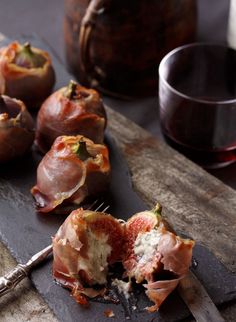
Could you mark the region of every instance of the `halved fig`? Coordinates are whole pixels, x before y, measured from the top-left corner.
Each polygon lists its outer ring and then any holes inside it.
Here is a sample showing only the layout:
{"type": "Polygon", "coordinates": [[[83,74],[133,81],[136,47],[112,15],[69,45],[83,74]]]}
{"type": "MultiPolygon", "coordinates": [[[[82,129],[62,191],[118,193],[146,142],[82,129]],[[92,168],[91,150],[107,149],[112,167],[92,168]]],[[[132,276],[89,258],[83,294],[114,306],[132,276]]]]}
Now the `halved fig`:
{"type": "Polygon", "coordinates": [[[68,86],[60,89],[51,95],[42,105],[38,114],[37,121],[36,144],[40,150],[44,153],[48,151],[56,138],[62,135],[82,135],[90,139],[96,143],[102,143],[104,138],[104,132],[106,125],[106,113],[101,98],[97,91],[83,87],[73,81],[71,81],[68,86]]]}
{"type": "Polygon", "coordinates": [[[126,274],[129,278],[128,282],[116,279],[111,284],[118,287],[119,292],[123,292],[127,300],[131,289],[131,279],[134,278],[137,283],[142,283],[150,300],[155,304],[146,309],[151,312],[156,311],[169,294],[173,291],[180,281],[188,271],[192,256],[192,249],[194,245],[194,241],[182,238],[167,230],[168,226],[161,216],[161,208],[159,204],[151,211],[144,211],[133,216],[126,223],[111,216],[103,213],[98,213],[80,208],[72,212],[58,231],[53,240],[53,253],[54,257],[53,268],[53,277],[64,286],[72,290],[72,294],[79,304],[88,305],[87,297],[105,296],[109,265],[122,261],[126,274]]]}
{"type": "Polygon", "coordinates": [[[146,293],[150,300],[156,304],[146,309],[150,311],[156,311],[165,299],[173,290],[177,285],[179,281],[188,271],[191,262],[192,254],[193,241],[188,239],[183,239],[171,232],[167,230],[167,226],[161,216],[161,206],[159,204],[151,211],[146,211],[136,214],[128,220],[126,225],[125,242],[126,253],[123,261],[123,265],[126,270],[126,275],[134,279],[138,283],[145,282],[144,286],[147,288],[146,293]]]}
{"type": "Polygon", "coordinates": [[[40,163],[37,170],[37,184],[31,190],[36,202],[37,210],[45,213],[49,212],[60,206],[73,204],[78,206],[89,196],[97,196],[106,190],[108,186],[110,178],[110,166],[108,149],[105,145],[99,144],[95,144],[90,140],[80,135],[76,136],[61,136],[56,139],[50,151],[44,157],[40,163]]]}
{"type": "Polygon", "coordinates": [[[107,281],[108,267],[116,262],[121,261],[123,255],[124,227],[118,220],[108,214],[86,210],[81,208],[72,212],[60,228],[53,239],[53,275],[56,280],[65,287],[72,290],[72,294],[78,303],[84,305],[88,305],[87,297],[93,297],[105,295],[107,281]]]}
{"type": "Polygon", "coordinates": [[[33,47],[28,43],[22,45],[15,41],[9,44],[7,47],[1,48],[0,53],[0,94],[5,94],[23,101],[29,109],[33,109],[38,108],[45,99],[50,94],[55,82],[55,74],[52,66],[50,57],[48,53],[40,49],[33,47]]]}
{"type": "Polygon", "coordinates": [[[23,102],[19,100],[15,99],[9,97],[4,95],[0,95],[0,162],[6,162],[10,160],[15,158],[20,157],[26,153],[30,148],[33,142],[34,138],[34,123],[32,118],[23,102]]]}

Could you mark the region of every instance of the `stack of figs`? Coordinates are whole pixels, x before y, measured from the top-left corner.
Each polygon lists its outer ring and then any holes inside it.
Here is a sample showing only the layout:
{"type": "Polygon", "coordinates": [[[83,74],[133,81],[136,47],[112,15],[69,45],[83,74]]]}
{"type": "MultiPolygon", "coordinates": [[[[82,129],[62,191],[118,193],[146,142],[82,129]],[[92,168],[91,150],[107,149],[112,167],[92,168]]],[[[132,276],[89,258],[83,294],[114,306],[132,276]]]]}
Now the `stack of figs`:
{"type": "Polygon", "coordinates": [[[137,283],[143,283],[148,297],[155,304],[147,308],[150,312],[156,311],[165,299],[187,272],[191,261],[194,242],[177,236],[169,230],[161,216],[161,208],[159,204],[152,210],[133,215],[126,223],[108,214],[83,209],[80,205],[105,192],[109,186],[111,171],[108,149],[104,143],[104,133],[107,122],[106,112],[99,93],[95,90],[86,88],[73,81],[51,94],[55,81],[55,73],[48,53],[27,43],[22,45],[15,41],[8,46],[0,49],[0,162],[4,164],[28,156],[34,143],[34,153],[40,153],[42,157],[37,169],[37,181],[31,192],[35,200],[37,212],[52,213],[64,212],[68,217],[53,238],[53,276],[62,285],[70,289],[77,302],[84,305],[88,305],[88,298],[99,296],[106,298],[108,278],[112,266],[118,262],[122,263],[126,281],[118,280],[111,282],[125,291],[126,298],[131,291],[131,278],[137,283]]]}
{"type": "Polygon", "coordinates": [[[105,190],[108,185],[110,176],[110,167],[108,149],[103,143],[105,129],[107,121],[105,110],[101,98],[97,91],[83,87],[72,80],[64,87],[51,94],[55,81],[55,73],[48,53],[40,49],[33,47],[28,42],[22,45],[17,42],[13,42],[0,50],[0,162],[3,163],[20,158],[28,153],[33,143],[39,152],[45,155],[39,165],[37,173],[37,183],[32,192],[36,202],[37,210],[46,213],[71,204],[78,205],[90,196],[96,195],[105,190]],[[60,180],[61,176],[65,179],[60,180]]]}

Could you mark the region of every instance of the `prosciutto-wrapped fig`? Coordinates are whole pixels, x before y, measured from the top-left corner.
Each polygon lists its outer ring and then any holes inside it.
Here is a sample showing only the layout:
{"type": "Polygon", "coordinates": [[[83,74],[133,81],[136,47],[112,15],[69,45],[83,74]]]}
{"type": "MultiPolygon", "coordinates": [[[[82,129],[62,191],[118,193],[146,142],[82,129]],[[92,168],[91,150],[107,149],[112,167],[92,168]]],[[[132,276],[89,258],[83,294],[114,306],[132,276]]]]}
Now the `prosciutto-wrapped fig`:
{"type": "Polygon", "coordinates": [[[107,281],[108,266],[122,259],[124,235],[124,227],[120,224],[118,220],[108,214],[84,210],[81,208],[72,212],[60,228],[53,239],[53,276],[62,285],[72,290],[72,294],[78,303],[84,305],[88,305],[87,297],[91,298],[104,295],[106,290],[105,288],[107,281]],[[100,288],[92,288],[95,286],[100,286],[100,288]]]}
{"type": "Polygon", "coordinates": [[[23,102],[19,100],[10,98],[10,97],[4,95],[0,95],[0,162],[5,162],[15,158],[20,157],[26,153],[32,145],[34,138],[34,123],[32,118],[23,102]]]}
{"type": "Polygon", "coordinates": [[[125,271],[124,277],[129,277],[128,283],[118,279],[113,280],[112,285],[117,287],[119,291],[123,293],[128,300],[131,289],[131,279],[143,284],[146,289],[146,293],[150,300],[154,302],[153,306],[146,308],[150,312],[156,311],[169,294],[175,289],[181,279],[188,271],[192,257],[192,249],[194,245],[194,241],[187,239],[183,239],[168,230],[168,226],[161,216],[161,208],[159,204],[151,211],[145,211],[134,215],[126,222],[103,213],[98,213],[80,208],[72,212],[60,228],[53,240],[53,253],[54,257],[53,268],[53,277],[64,286],[72,290],[72,294],[79,304],[88,304],[86,296],[90,298],[105,294],[105,288],[107,281],[109,265],[122,261],[125,271]],[[103,288],[96,288],[99,284],[103,288]]]}
{"type": "Polygon", "coordinates": [[[44,157],[40,163],[37,170],[37,185],[30,190],[35,199],[38,211],[46,213],[51,211],[60,206],[64,206],[73,204],[78,206],[88,197],[96,196],[106,190],[110,179],[110,167],[108,150],[106,146],[101,144],[95,144],[90,140],[80,135],[76,136],[61,136],[56,139],[50,150],[44,157]]]}
{"type": "Polygon", "coordinates": [[[178,284],[179,280],[188,272],[192,257],[192,249],[195,241],[187,239],[183,239],[168,230],[166,225],[161,217],[161,208],[159,204],[151,211],[144,211],[133,216],[126,222],[126,254],[123,263],[127,276],[135,279],[137,283],[145,282],[146,293],[150,300],[156,303],[152,306],[147,308],[150,312],[156,311],[169,294],[173,291],[178,284]]]}
{"type": "Polygon", "coordinates": [[[61,135],[82,135],[90,139],[96,143],[102,143],[104,138],[104,132],[106,124],[106,113],[101,98],[97,91],[83,87],[73,81],[71,81],[67,87],[63,87],[54,93],[44,102],[39,111],[37,119],[36,144],[42,152],[47,152],[56,138],[61,135]]]}
{"type": "Polygon", "coordinates": [[[13,42],[6,47],[0,49],[0,94],[5,94],[21,100],[26,104],[27,108],[31,108],[33,109],[38,108],[41,104],[51,92],[55,82],[55,74],[51,62],[51,60],[48,53],[40,49],[33,47],[28,43],[22,45],[17,42],[13,42]]]}

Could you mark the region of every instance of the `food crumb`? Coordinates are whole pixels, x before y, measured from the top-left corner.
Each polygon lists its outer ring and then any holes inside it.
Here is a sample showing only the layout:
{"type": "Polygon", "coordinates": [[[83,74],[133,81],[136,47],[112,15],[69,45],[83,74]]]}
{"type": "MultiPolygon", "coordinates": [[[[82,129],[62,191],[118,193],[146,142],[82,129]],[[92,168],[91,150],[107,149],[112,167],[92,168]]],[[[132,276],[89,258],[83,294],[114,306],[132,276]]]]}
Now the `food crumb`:
{"type": "Polygon", "coordinates": [[[108,309],[104,311],[104,315],[107,317],[112,318],[110,317],[115,317],[115,315],[113,311],[109,309],[108,309]]]}
{"type": "Polygon", "coordinates": [[[128,300],[130,296],[129,292],[131,291],[131,282],[126,282],[122,280],[116,279],[115,278],[112,282],[112,285],[117,287],[118,290],[120,294],[123,293],[126,299],[127,300],[128,300]]]}

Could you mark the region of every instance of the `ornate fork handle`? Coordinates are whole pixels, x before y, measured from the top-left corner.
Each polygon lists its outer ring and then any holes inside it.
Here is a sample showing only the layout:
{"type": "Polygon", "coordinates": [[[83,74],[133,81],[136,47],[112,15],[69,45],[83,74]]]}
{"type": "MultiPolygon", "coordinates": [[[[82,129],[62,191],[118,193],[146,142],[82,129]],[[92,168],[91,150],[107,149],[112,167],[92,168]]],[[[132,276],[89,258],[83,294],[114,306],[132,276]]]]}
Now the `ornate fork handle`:
{"type": "MultiPolygon", "coordinates": [[[[52,244],[42,250],[31,257],[29,261],[25,264],[19,264],[5,275],[1,277],[0,278],[0,297],[4,295],[14,289],[16,285],[28,275],[32,269],[34,267],[45,259],[46,259],[48,255],[52,253],[52,244]]],[[[105,204],[104,200],[101,204],[99,201],[99,199],[97,199],[88,207],[85,209],[94,209],[94,211],[99,211],[106,212],[106,211],[110,206],[105,204]]]]}
{"type": "Polygon", "coordinates": [[[17,284],[28,275],[28,271],[26,266],[24,265],[19,264],[13,269],[4,276],[0,278],[0,297],[4,295],[13,289],[14,289],[17,284]]]}
{"type": "Polygon", "coordinates": [[[28,275],[33,267],[44,260],[52,251],[52,245],[49,245],[49,246],[45,248],[41,251],[36,254],[25,264],[19,264],[5,275],[1,277],[0,278],[0,297],[4,295],[14,289],[16,285],[28,275]]]}

